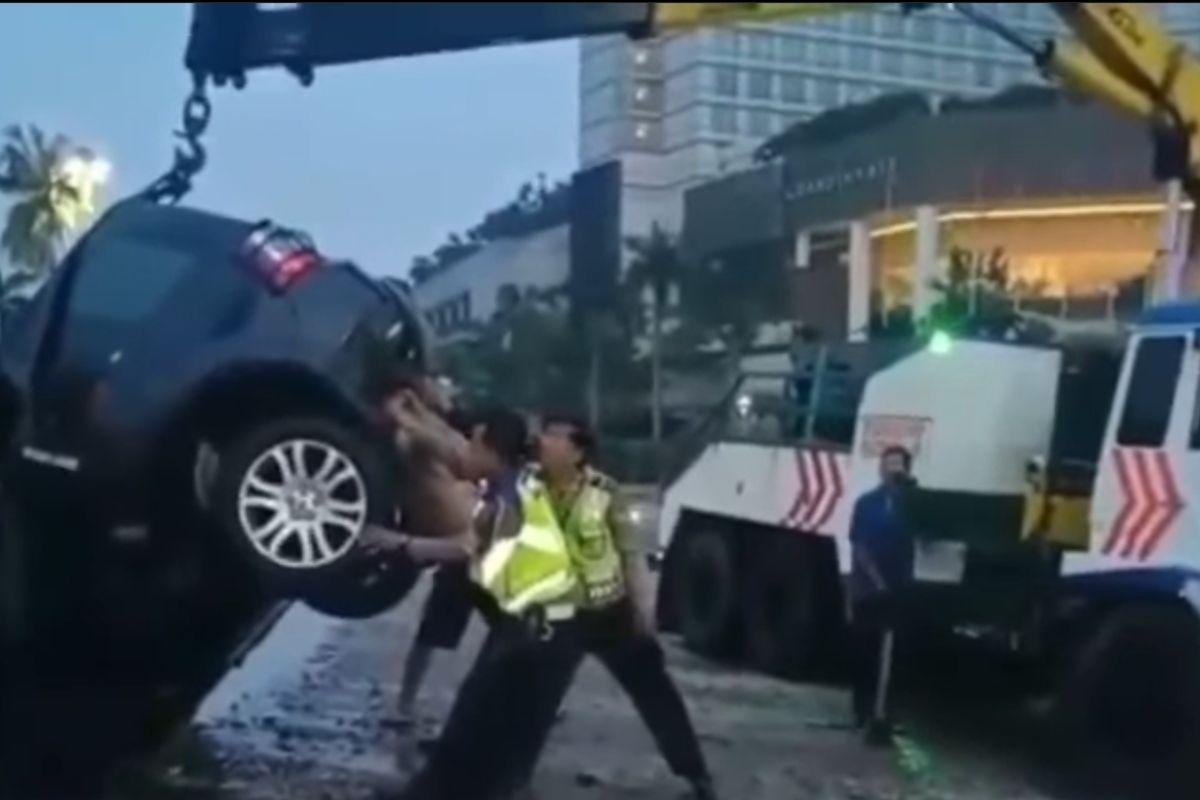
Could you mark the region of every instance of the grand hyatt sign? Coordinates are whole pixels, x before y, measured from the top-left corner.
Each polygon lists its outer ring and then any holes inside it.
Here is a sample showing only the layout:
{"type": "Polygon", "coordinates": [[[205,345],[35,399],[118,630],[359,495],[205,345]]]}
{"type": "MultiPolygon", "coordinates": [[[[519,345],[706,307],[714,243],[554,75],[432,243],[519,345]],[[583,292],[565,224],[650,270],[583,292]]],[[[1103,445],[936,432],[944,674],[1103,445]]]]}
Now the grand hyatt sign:
{"type": "Polygon", "coordinates": [[[896,157],[885,157],[874,160],[814,175],[798,177],[788,182],[784,194],[787,200],[801,200],[838,192],[864,184],[884,181],[891,183],[896,174],[897,162],[896,157]]]}

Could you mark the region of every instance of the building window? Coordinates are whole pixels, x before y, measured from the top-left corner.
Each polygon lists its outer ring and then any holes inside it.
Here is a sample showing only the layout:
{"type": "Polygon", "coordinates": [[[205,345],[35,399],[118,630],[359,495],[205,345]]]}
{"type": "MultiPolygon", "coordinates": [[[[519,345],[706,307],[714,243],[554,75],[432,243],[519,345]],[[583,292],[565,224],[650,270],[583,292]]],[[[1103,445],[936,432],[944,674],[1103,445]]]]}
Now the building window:
{"type": "Polygon", "coordinates": [[[970,83],[971,77],[971,68],[969,63],[957,58],[943,58],[938,61],[939,80],[943,83],[958,84],[970,83]]]}
{"type": "Polygon", "coordinates": [[[617,116],[619,111],[619,104],[617,91],[615,83],[609,82],[584,95],[581,102],[583,124],[588,124],[617,116]]]}
{"type": "Polygon", "coordinates": [[[911,37],[914,41],[928,43],[934,41],[934,21],[926,15],[918,14],[909,17],[907,21],[911,37]]]}
{"type": "Polygon", "coordinates": [[[937,27],[937,34],[938,42],[943,45],[953,47],[964,47],[966,44],[966,34],[967,30],[964,24],[960,21],[956,19],[943,19],[938,22],[937,27]]]}
{"type": "Polygon", "coordinates": [[[695,62],[700,54],[700,43],[698,39],[687,37],[675,37],[664,40],[662,48],[664,71],[668,73],[685,68],[695,62]]]}
{"type": "Polygon", "coordinates": [[[841,45],[827,41],[818,41],[814,43],[815,49],[815,61],[817,66],[828,68],[841,68],[841,45]]]}
{"type": "Polygon", "coordinates": [[[830,30],[835,31],[841,31],[845,30],[846,19],[843,15],[835,14],[823,16],[823,25],[830,30]]]}
{"type": "Polygon", "coordinates": [[[469,292],[464,292],[451,302],[448,310],[449,314],[449,325],[453,328],[459,328],[463,327],[471,321],[471,297],[469,292]]]}
{"type": "Polygon", "coordinates": [[[758,32],[747,32],[742,35],[741,45],[743,55],[756,60],[772,60],[775,56],[775,38],[769,34],[758,32]]]}
{"type": "Polygon", "coordinates": [[[715,67],[713,74],[713,90],[718,96],[735,97],[738,93],[738,71],[731,67],[715,67]]]}
{"type": "Polygon", "coordinates": [[[634,99],[637,104],[645,103],[649,100],[650,94],[650,88],[644,85],[639,85],[635,88],[634,95],[634,99]]]}
{"type": "Polygon", "coordinates": [[[976,61],[974,66],[976,83],[981,87],[989,88],[996,84],[996,68],[994,63],[987,61],[976,61]]]}
{"type": "Polygon", "coordinates": [[[929,80],[934,78],[934,60],[930,56],[920,53],[911,53],[909,56],[909,63],[911,74],[914,78],[925,80],[929,80]]]}
{"type": "Polygon", "coordinates": [[[645,66],[649,60],[648,52],[643,48],[638,47],[634,51],[633,59],[636,66],[645,66]]]}
{"type": "Polygon", "coordinates": [[[873,50],[863,46],[851,46],[849,49],[849,58],[850,68],[856,71],[866,72],[871,70],[873,66],[873,50]]]}
{"type": "Polygon", "coordinates": [[[723,57],[737,57],[738,53],[738,40],[736,34],[732,31],[726,29],[722,29],[713,32],[712,45],[712,51],[715,55],[723,57]]]}
{"type": "Polygon", "coordinates": [[[865,13],[855,13],[850,15],[848,22],[850,32],[857,35],[864,36],[872,36],[874,32],[876,15],[865,13]]]}
{"type": "Polygon", "coordinates": [[[878,90],[873,85],[862,83],[851,83],[847,85],[847,101],[850,103],[864,103],[869,101],[878,95],[878,90]]]}
{"type": "Polygon", "coordinates": [[[1164,444],[1169,427],[1185,349],[1186,338],[1180,336],[1145,338],[1139,345],[1129,382],[1125,404],[1118,432],[1118,443],[1124,446],[1157,448],[1164,444]]]}
{"type": "Polygon", "coordinates": [[[883,74],[892,77],[898,77],[903,73],[904,61],[902,52],[897,50],[885,49],[879,53],[880,68],[883,74]]]}
{"type": "Polygon", "coordinates": [[[839,102],[839,91],[837,81],[826,79],[818,79],[816,82],[816,100],[819,105],[826,108],[837,106],[839,102]]]}
{"type": "Polygon", "coordinates": [[[749,133],[753,136],[765,137],[770,136],[773,132],[772,128],[773,116],[770,112],[759,110],[751,110],[749,113],[749,133]]]}
{"type": "Polygon", "coordinates": [[[752,70],[747,73],[747,93],[750,98],[761,100],[769,100],[773,98],[773,77],[772,73],[765,70],[752,70]]]}
{"type": "Polygon", "coordinates": [[[991,52],[999,49],[1002,45],[997,34],[985,29],[972,27],[968,33],[968,40],[972,48],[978,50],[985,52],[991,52]]]}
{"type": "Polygon", "coordinates": [[[677,147],[696,138],[702,131],[705,119],[703,106],[693,106],[670,115],[665,118],[663,125],[666,147],[677,147]]]}
{"type": "Polygon", "coordinates": [[[654,149],[660,147],[662,138],[661,123],[656,122],[638,121],[629,128],[633,146],[642,149],[654,149]]]}
{"type": "Polygon", "coordinates": [[[782,38],[780,42],[781,54],[782,59],[789,62],[802,62],[806,60],[808,56],[808,40],[798,36],[790,35],[782,38]]]}
{"type": "Polygon", "coordinates": [[[792,104],[807,104],[809,100],[809,94],[808,79],[800,75],[784,74],[781,78],[781,93],[783,101],[792,104]]]}
{"type": "Polygon", "coordinates": [[[891,38],[896,38],[904,35],[904,18],[897,13],[886,13],[881,16],[881,31],[884,36],[891,38]]]}
{"type": "Polygon", "coordinates": [[[1027,21],[1030,17],[1030,11],[1029,4],[1025,3],[1007,3],[1002,5],[1005,11],[1010,18],[1016,21],[1027,21]]]}
{"type": "Polygon", "coordinates": [[[711,108],[711,128],[714,132],[726,135],[736,135],[738,132],[738,127],[737,112],[735,108],[728,106],[715,106],[711,108]]]}

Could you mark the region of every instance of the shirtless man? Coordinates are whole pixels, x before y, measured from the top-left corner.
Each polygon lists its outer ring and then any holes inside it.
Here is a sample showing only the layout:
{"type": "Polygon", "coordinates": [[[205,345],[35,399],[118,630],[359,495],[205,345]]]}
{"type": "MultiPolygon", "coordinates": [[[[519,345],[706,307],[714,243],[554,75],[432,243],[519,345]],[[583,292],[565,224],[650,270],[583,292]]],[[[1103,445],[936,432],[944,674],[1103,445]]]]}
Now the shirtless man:
{"type": "Polygon", "coordinates": [[[364,533],[364,544],[376,550],[401,551],[421,564],[466,562],[475,551],[474,511],[478,498],[478,483],[483,477],[480,464],[473,458],[469,440],[453,428],[443,416],[449,412],[449,400],[439,382],[431,376],[413,376],[399,372],[382,377],[376,394],[387,424],[393,429],[394,441],[401,458],[400,504],[405,511],[404,533],[373,525],[364,533]]]}

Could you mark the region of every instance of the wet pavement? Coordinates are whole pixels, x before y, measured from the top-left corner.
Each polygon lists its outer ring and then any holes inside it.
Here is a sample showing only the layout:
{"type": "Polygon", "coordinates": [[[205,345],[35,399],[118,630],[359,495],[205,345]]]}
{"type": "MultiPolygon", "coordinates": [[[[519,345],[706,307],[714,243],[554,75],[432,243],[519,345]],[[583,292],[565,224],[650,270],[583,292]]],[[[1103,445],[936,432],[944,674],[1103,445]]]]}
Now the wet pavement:
{"type": "MultiPolygon", "coordinates": [[[[848,697],[842,688],[782,682],[693,657],[666,638],[671,668],[687,699],[724,799],[740,800],[1194,800],[1200,758],[1189,761],[1183,773],[1157,766],[1131,768],[1109,757],[1087,754],[1070,769],[1044,755],[1046,733],[1005,690],[1002,673],[974,675],[965,663],[939,670],[932,694],[921,695],[905,717],[911,728],[892,751],[869,750],[847,727],[848,697]],[[952,690],[953,677],[970,691],[952,690]]],[[[391,724],[403,658],[414,634],[427,587],[423,586],[389,615],[362,623],[326,619],[301,606],[292,607],[265,641],[209,695],[193,719],[158,754],[120,770],[104,800],[357,800],[401,785],[420,763],[419,740],[437,728],[483,636],[478,621],[461,649],[436,661],[426,685],[423,730],[401,733],[391,724]]],[[[536,796],[547,800],[663,800],[683,796],[628,701],[598,664],[589,661],[581,672],[535,778],[536,796]]],[[[652,503],[642,521],[647,547],[652,546],[652,503]]]]}
{"type": "MultiPolygon", "coordinates": [[[[391,614],[362,624],[327,620],[299,606],[289,612],[269,638],[208,697],[193,721],[155,758],[119,775],[107,800],[201,800],[352,800],[369,797],[378,789],[398,786],[419,762],[418,735],[396,733],[388,724],[396,696],[400,665],[421,608],[423,589],[391,614]]],[[[784,683],[704,662],[669,645],[673,671],[686,695],[724,797],[740,800],[871,800],[957,798],[964,800],[1031,800],[1061,797],[1040,792],[1016,770],[990,755],[958,753],[908,739],[895,751],[868,751],[845,726],[847,698],[841,689],[784,683]]],[[[583,671],[568,700],[566,712],[541,763],[534,787],[539,797],[566,800],[677,798],[682,795],[632,708],[603,669],[591,662],[583,671]]],[[[460,652],[443,656],[431,674],[423,710],[432,723],[445,712],[481,637],[478,624],[460,652]]]]}

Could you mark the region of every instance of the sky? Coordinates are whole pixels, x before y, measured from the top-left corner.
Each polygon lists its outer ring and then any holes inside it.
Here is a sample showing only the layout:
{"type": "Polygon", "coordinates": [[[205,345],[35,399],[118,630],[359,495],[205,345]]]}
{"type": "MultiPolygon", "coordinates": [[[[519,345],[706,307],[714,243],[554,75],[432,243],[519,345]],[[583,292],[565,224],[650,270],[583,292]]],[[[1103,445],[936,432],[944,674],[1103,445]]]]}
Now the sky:
{"type": "MultiPolygon", "coordinates": [[[[413,256],[432,250],[450,232],[468,229],[487,211],[511,199],[522,182],[542,172],[552,179],[568,175],[576,165],[578,44],[568,41],[321,69],[313,86],[305,89],[283,72],[254,73],[246,90],[214,89],[214,119],[207,138],[210,160],[187,204],[241,217],[266,218],[308,230],[327,253],[353,259],[378,274],[405,274],[413,256]]],[[[0,12],[0,126],[31,123],[97,150],[114,164],[109,199],[140,188],[167,168],[188,80],[182,62],[190,13],[190,3],[1,4],[0,12]]]]}

